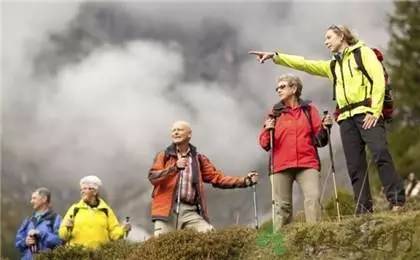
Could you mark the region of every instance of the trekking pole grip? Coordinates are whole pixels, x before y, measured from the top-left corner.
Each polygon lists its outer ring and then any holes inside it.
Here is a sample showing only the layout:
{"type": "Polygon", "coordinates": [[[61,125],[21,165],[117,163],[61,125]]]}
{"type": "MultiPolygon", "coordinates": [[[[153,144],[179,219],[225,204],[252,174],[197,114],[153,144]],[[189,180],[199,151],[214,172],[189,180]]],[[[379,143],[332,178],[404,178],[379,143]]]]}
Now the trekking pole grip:
{"type": "MultiPolygon", "coordinates": [[[[329,133],[331,131],[332,125],[333,124],[326,124],[327,129],[328,127],[329,133]]],[[[323,112],[324,118],[328,115],[328,110],[324,110],[323,112]]]]}

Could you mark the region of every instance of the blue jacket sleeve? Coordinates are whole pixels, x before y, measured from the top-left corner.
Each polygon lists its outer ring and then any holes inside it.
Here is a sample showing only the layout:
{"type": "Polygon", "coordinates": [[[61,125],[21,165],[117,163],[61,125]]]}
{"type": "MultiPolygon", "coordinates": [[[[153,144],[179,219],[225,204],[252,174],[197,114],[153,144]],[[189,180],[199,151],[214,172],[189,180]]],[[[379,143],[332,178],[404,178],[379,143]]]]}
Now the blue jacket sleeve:
{"type": "Polygon", "coordinates": [[[26,242],[25,242],[28,230],[27,229],[29,220],[30,219],[26,218],[21,225],[17,232],[15,242],[15,246],[22,254],[27,248],[26,242]]]}
{"type": "Polygon", "coordinates": [[[40,232],[41,239],[43,244],[47,247],[52,249],[53,248],[61,244],[63,242],[62,241],[59,237],[58,232],[61,222],[61,216],[57,214],[53,225],[53,232],[51,232],[48,230],[44,230],[40,232]]]}

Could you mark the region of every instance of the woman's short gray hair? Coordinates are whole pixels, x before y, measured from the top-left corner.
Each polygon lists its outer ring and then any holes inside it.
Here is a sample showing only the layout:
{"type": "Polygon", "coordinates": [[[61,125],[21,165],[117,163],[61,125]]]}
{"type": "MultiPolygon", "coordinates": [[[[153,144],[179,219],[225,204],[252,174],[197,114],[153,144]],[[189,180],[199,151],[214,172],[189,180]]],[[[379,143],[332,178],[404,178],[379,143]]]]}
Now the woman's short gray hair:
{"type": "Polygon", "coordinates": [[[298,98],[300,98],[302,92],[303,86],[301,79],[299,77],[292,74],[285,74],[278,77],[277,82],[284,81],[290,86],[295,85],[297,89],[295,95],[298,98]]]}
{"type": "Polygon", "coordinates": [[[83,184],[88,186],[97,190],[102,186],[102,182],[98,177],[94,175],[89,175],[91,176],[86,176],[81,179],[80,182],[80,186],[84,185],[83,184]]]}

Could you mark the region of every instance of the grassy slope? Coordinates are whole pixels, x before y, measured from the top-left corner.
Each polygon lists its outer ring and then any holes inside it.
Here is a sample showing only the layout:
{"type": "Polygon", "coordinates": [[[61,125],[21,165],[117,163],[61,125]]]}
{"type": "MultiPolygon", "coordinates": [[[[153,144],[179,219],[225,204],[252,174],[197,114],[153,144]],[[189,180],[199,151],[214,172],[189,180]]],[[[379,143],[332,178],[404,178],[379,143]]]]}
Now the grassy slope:
{"type": "Polygon", "coordinates": [[[97,251],[78,249],[64,248],[42,255],[41,259],[182,259],[337,259],[420,259],[420,215],[419,204],[412,203],[411,209],[401,213],[383,212],[372,215],[360,217],[346,217],[339,223],[335,221],[325,221],[315,224],[296,222],[285,227],[283,234],[279,235],[272,235],[268,224],[257,232],[255,230],[242,227],[233,227],[209,233],[201,234],[189,230],[185,230],[164,235],[158,238],[153,238],[143,243],[130,244],[123,241],[112,243],[97,251]]]}

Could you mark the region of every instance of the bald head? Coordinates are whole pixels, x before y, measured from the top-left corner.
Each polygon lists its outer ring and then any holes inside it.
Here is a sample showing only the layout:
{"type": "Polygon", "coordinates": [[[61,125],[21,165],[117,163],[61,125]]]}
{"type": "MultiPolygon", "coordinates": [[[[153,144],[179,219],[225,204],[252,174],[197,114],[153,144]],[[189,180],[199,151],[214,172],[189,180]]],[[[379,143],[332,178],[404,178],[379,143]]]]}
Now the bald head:
{"type": "Polygon", "coordinates": [[[171,136],[173,143],[178,144],[182,144],[189,143],[190,140],[192,136],[192,131],[191,127],[189,123],[185,121],[177,121],[173,123],[171,130],[171,136]]]}
{"type": "Polygon", "coordinates": [[[180,128],[181,127],[191,132],[192,131],[191,128],[190,123],[186,121],[184,121],[178,120],[180,121],[175,121],[172,126],[172,129],[176,128],[180,128]]]}

